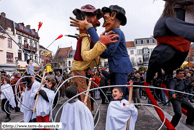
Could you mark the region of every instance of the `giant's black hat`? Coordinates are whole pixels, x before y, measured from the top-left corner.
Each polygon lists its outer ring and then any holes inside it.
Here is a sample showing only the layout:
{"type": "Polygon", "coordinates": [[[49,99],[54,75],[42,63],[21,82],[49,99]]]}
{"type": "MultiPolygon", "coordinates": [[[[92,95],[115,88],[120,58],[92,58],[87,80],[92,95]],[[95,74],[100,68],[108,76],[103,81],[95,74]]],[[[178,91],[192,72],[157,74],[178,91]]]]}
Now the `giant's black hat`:
{"type": "Polygon", "coordinates": [[[105,15],[105,13],[110,12],[110,13],[114,11],[118,12],[117,13],[116,18],[120,20],[121,21],[121,25],[123,25],[123,26],[127,23],[127,19],[125,15],[125,11],[124,8],[121,7],[117,5],[110,5],[108,9],[108,7],[104,7],[103,6],[102,11],[105,15]]]}

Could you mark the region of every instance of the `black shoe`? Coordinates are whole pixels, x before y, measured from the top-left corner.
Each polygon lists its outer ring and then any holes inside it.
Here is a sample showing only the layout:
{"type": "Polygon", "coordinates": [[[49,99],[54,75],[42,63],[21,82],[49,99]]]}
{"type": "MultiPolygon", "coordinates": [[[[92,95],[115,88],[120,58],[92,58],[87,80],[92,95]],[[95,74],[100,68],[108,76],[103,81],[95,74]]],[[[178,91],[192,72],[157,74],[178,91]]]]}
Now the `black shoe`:
{"type": "Polygon", "coordinates": [[[194,126],[194,122],[191,123],[187,123],[186,121],[187,126],[188,125],[194,126]]]}
{"type": "Polygon", "coordinates": [[[5,122],[9,122],[11,119],[12,118],[8,117],[5,119],[5,122]]]}

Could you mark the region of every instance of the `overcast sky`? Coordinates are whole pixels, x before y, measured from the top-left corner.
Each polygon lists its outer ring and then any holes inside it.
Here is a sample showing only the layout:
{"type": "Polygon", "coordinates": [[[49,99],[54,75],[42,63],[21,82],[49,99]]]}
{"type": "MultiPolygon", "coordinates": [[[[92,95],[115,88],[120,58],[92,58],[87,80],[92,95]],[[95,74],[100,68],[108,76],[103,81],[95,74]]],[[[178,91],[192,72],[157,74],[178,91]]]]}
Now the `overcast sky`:
{"type": "MultiPolygon", "coordinates": [[[[125,35],[126,41],[132,41],[136,38],[144,38],[149,37],[153,35],[153,29],[158,19],[161,15],[163,10],[164,4],[164,0],[156,0],[154,3],[154,0],[81,0],[23,0],[0,0],[0,13],[5,12],[7,18],[12,20],[17,23],[23,22],[26,25],[31,25],[31,28],[37,30],[39,21],[44,22],[39,32],[40,39],[39,43],[45,47],[47,47],[58,35],[63,34],[63,35],[70,34],[74,34],[79,32],[73,27],[70,27],[70,16],[74,17],[72,12],[75,8],[79,8],[86,4],[91,4],[97,8],[101,8],[105,6],[108,7],[111,5],[118,5],[124,8],[126,12],[127,22],[126,26],[121,26],[121,30],[123,31],[125,35]]],[[[73,49],[76,49],[76,40],[73,38],[63,37],[51,45],[48,49],[55,53],[58,47],[68,47],[72,45],[73,49]]],[[[96,29],[99,35],[105,30],[102,27],[103,19],[100,19],[101,26],[96,29]]]]}

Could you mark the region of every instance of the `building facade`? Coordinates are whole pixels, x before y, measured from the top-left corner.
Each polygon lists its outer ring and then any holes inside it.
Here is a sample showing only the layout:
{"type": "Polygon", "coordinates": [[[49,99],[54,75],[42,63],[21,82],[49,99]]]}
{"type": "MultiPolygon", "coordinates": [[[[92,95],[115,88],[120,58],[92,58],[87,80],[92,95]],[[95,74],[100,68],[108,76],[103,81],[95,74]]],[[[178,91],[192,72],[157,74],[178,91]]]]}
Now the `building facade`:
{"type": "Polygon", "coordinates": [[[156,47],[157,43],[157,42],[154,38],[150,37],[151,38],[139,38],[134,40],[134,43],[136,47],[136,59],[137,65],[138,67],[142,66],[147,68],[148,67],[149,59],[154,48],[156,47]]]}
{"type": "MultiPolygon", "coordinates": [[[[53,61],[56,62],[57,62],[61,64],[63,69],[67,68],[69,65],[68,66],[69,62],[70,61],[71,61],[71,57],[68,61],[68,57],[70,53],[73,49],[72,50],[72,45],[71,47],[61,48],[58,47],[58,48],[55,54],[53,61]]],[[[72,62],[70,62],[71,63],[72,65],[72,62]]]]}
{"type": "Polygon", "coordinates": [[[15,59],[16,55],[15,51],[17,46],[9,36],[6,33],[8,33],[14,40],[16,40],[16,36],[14,26],[14,22],[11,20],[7,18],[6,19],[6,15],[3,11],[0,16],[0,23],[1,27],[3,27],[6,32],[5,34],[5,32],[1,29],[0,30],[0,57],[1,55],[0,62],[0,72],[3,68],[6,72],[11,72],[16,71],[17,67],[16,65],[16,61],[15,59]]]}
{"type": "Polygon", "coordinates": [[[16,51],[16,55],[18,58],[18,71],[23,72],[21,71],[25,71],[28,59],[32,59],[33,63],[33,65],[35,69],[36,70],[40,69],[38,58],[39,42],[39,38],[38,34],[37,34],[35,29],[31,29],[29,25],[24,26],[24,23],[15,23],[16,39],[16,40],[20,46],[21,47],[17,46],[16,51]]]}

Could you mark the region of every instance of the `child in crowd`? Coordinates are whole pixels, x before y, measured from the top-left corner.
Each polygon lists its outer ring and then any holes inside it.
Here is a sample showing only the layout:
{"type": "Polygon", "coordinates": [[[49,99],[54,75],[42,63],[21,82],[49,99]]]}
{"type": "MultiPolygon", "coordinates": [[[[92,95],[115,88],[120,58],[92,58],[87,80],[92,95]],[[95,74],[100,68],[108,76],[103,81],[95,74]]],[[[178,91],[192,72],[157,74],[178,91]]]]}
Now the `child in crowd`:
{"type": "MultiPolygon", "coordinates": [[[[60,130],[94,130],[94,122],[93,117],[90,111],[86,105],[82,102],[80,101],[76,98],[73,99],[68,102],[68,103],[63,106],[62,114],[61,115],[60,122],[62,122],[62,129],[60,130]]],[[[72,87],[67,88],[66,93],[66,97],[70,98],[69,99],[78,94],[78,91],[76,87],[72,86],[72,87]]]]}
{"type": "MultiPolygon", "coordinates": [[[[34,106],[35,101],[34,100],[35,95],[33,93],[34,90],[38,90],[37,89],[40,85],[41,84],[37,81],[36,81],[34,77],[26,77],[27,86],[24,93],[22,100],[22,103],[25,105],[20,106],[24,109],[22,110],[24,114],[24,122],[29,122],[31,120],[32,122],[36,122],[36,114],[32,112],[32,110],[34,106]]],[[[29,74],[26,76],[30,76],[29,74]]]]}
{"type": "Polygon", "coordinates": [[[34,66],[32,65],[32,59],[29,59],[27,61],[28,66],[30,69],[26,68],[26,70],[28,74],[30,74],[34,76],[34,72],[31,72],[34,71],[34,66]],[[32,69],[30,70],[30,69],[32,69]],[[31,71],[31,70],[33,70],[31,71]]]}
{"type": "Polygon", "coordinates": [[[10,113],[8,109],[9,104],[13,107],[11,108],[15,108],[16,106],[15,99],[12,87],[11,87],[9,78],[5,77],[4,77],[2,81],[3,81],[3,85],[2,85],[0,90],[1,96],[1,108],[6,114],[5,122],[7,122],[11,120],[10,115],[10,113]]]}
{"type": "MultiPolygon", "coordinates": [[[[49,79],[46,85],[46,87],[42,86],[40,90],[37,89],[33,92],[37,94],[35,95],[39,95],[36,107],[36,118],[37,122],[50,122],[49,118],[50,114],[50,113],[52,110],[52,102],[54,98],[55,95],[53,89],[54,88],[56,84],[56,80],[54,79],[49,79]]],[[[45,129],[48,130],[50,129],[45,129]]],[[[42,130],[41,128],[40,130],[42,130]]],[[[35,98],[36,100],[36,97],[35,98]]]]}
{"type": "Polygon", "coordinates": [[[110,103],[108,107],[106,122],[106,130],[126,130],[127,126],[127,122],[130,118],[129,125],[129,130],[134,130],[135,128],[135,123],[137,119],[138,112],[136,108],[133,104],[129,104],[129,100],[128,102],[127,100],[122,98],[123,94],[123,92],[121,88],[114,88],[112,91],[112,95],[113,99],[110,103]]]}

